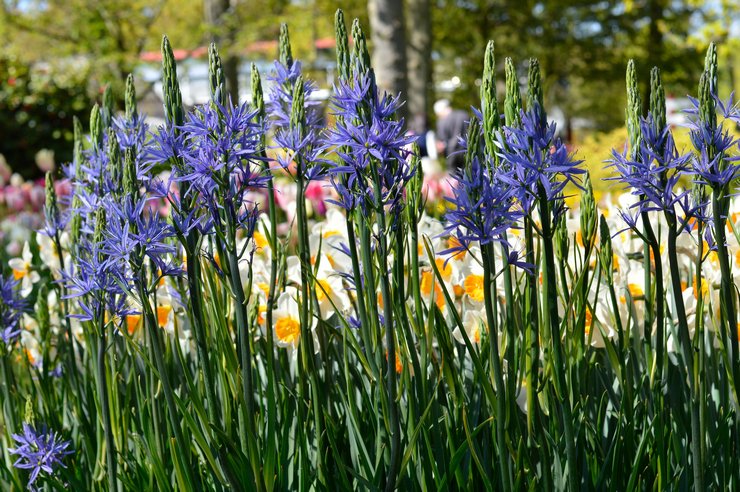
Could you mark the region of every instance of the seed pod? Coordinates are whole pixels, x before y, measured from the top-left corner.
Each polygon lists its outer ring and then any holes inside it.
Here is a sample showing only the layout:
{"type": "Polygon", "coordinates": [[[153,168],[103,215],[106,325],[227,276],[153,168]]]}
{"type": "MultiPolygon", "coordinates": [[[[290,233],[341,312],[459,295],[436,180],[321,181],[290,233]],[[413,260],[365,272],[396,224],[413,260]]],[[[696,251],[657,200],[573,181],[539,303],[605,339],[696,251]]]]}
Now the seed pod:
{"type": "Polygon", "coordinates": [[[510,127],[521,127],[521,118],[522,102],[518,78],[515,67],[511,58],[507,57],[505,61],[506,90],[505,103],[505,111],[506,125],[510,127]]]}

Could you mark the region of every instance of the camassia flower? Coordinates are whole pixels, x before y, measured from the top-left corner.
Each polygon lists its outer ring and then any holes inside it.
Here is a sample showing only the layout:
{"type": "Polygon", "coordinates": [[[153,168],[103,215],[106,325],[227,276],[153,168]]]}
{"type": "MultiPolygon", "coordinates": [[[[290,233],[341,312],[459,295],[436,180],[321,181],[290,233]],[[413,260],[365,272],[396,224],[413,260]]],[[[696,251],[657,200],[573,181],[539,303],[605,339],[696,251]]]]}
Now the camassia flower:
{"type": "Polygon", "coordinates": [[[481,163],[479,157],[475,156],[472,160],[471,165],[459,171],[453,176],[452,195],[445,198],[452,206],[445,216],[447,223],[445,232],[455,237],[455,246],[441,253],[443,254],[467,251],[467,245],[476,242],[482,245],[493,243],[506,243],[505,232],[516,225],[517,221],[523,216],[522,210],[515,206],[516,189],[506,180],[501,178],[502,172],[481,163]]]}
{"type": "Polygon", "coordinates": [[[498,178],[507,183],[516,190],[517,198],[524,211],[528,213],[543,191],[553,213],[553,222],[556,222],[565,209],[563,192],[567,184],[571,183],[580,189],[580,176],[587,172],[581,166],[582,161],[574,159],[561,139],[555,137],[556,131],[556,123],[547,124],[543,120],[541,114],[533,109],[521,114],[521,127],[504,127],[497,135],[498,155],[505,172],[498,174],[498,178]]]}
{"type": "Polygon", "coordinates": [[[0,275],[0,339],[6,346],[15,341],[21,331],[20,322],[24,312],[27,310],[27,301],[20,294],[18,287],[19,282],[13,278],[0,275]]]}
{"type": "Polygon", "coordinates": [[[731,148],[740,145],[740,140],[734,138],[724,124],[726,120],[740,125],[740,107],[733,103],[733,96],[725,103],[713,95],[716,106],[724,120],[714,127],[700,117],[700,100],[689,98],[693,107],[685,111],[691,116],[688,126],[692,143],[697,152],[693,160],[693,170],[699,183],[715,187],[724,188],[740,175],[740,165],[738,161],[740,157],[736,156],[732,157],[727,154],[731,148]]]}
{"type": "Polygon", "coordinates": [[[14,466],[19,469],[30,470],[28,485],[30,491],[36,491],[35,482],[45,475],[52,476],[57,467],[67,468],[62,461],[64,457],[73,453],[70,442],[62,440],[57,433],[44,427],[38,430],[28,423],[23,423],[23,434],[13,434],[12,437],[16,443],[17,447],[13,449],[8,449],[9,453],[17,456],[14,466]]]}
{"type": "Polygon", "coordinates": [[[328,132],[324,148],[333,148],[340,161],[329,168],[333,185],[340,198],[335,203],[348,209],[356,205],[373,207],[376,200],[392,209],[399,205],[405,186],[415,173],[407,161],[409,155],[408,146],[414,141],[414,137],[405,133],[403,119],[394,116],[402,104],[400,98],[384,94],[380,96],[371,71],[363,75],[357,73],[349,80],[342,79],[334,87],[333,107],[338,123],[328,132]],[[376,197],[375,181],[379,178],[381,197],[376,197]]]}
{"type": "Polygon", "coordinates": [[[620,181],[628,186],[639,199],[633,206],[641,212],[658,211],[673,211],[676,205],[685,207],[690,190],[679,190],[678,183],[680,177],[689,173],[688,164],[691,154],[679,154],[669,129],[657,130],[650,113],[641,123],[641,143],[634,159],[629,153],[612,150],[611,166],[617,171],[618,176],[607,179],[620,181]]]}
{"type": "Polygon", "coordinates": [[[310,97],[316,89],[315,83],[302,76],[301,62],[294,61],[287,65],[275,60],[273,74],[268,78],[272,83],[269,90],[269,98],[267,105],[270,126],[274,134],[275,147],[278,151],[275,161],[285,170],[291,172],[296,161],[300,160],[303,164],[304,177],[308,181],[318,179],[323,173],[322,164],[328,162],[321,157],[321,149],[318,144],[322,129],[320,108],[317,101],[311,101],[310,97]],[[295,88],[299,78],[302,85],[302,101],[305,118],[301,128],[297,128],[291,121],[291,116],[294,110],[295,88]]]}

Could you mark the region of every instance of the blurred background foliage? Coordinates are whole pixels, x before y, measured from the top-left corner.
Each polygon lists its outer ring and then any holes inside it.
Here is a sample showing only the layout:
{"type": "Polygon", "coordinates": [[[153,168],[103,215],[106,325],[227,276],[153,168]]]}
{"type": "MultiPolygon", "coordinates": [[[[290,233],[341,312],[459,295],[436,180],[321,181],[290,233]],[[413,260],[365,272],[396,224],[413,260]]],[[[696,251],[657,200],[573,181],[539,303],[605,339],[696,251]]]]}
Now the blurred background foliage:
{"type": "MultiPolygon", "coordinates": [[[[0,70],[0,122],[4,136],[0,150],[12,167],[29,175],[34,172],[33,153],[42,148],[54,149],[58,162],[69,159],[72,114],[83,117],[92,101],[101,99],[101,87],[110,82],[115,94],[121,95],[124,77],[141,65],[145,53],[158,52],[162,34],[166,33],[176,49],[195,51],[216,39],[224,59],[234,64],[260,59],[265,62],[276,58],[276,40],[281,21],[290,25],[295,55],[311,67],[321,56],[317,41],[333,37],[333,14],[340,7],[348,19],[358,17],[371,31],[376,70],[399,71],[398,65],[384,67],[384,61],[403,51],[408,70],[396,77],[382,77],[390,91],[411,92],[407,113],[412,123],[422,116],[423,126],[433,128],[432,101],[445,96],[462,109],[477,104],[484,45],[490,38],[496,41],[497,64],[503,81],[503,57],[510,56],[524,79],[528,57],[538,57],[545,75],[546,106],[554,108],[566,139],[582,147],[581,155],[591,167],[615,142],[622,141],[625,99],[624,71],[628,59],[635,58],[646,94],[650,67],[661,66],[667,95],[681,97],[695,93],[705,48],[711,40],[718,43],[720,60],[720,94],[725,97],[737,86],[740,20],[740,0],[230,0],[1,0],[0,35],[4,41],[0,70]]],[[[317,77],[320,86],[328,87],[332,77],[317,77]]]]}

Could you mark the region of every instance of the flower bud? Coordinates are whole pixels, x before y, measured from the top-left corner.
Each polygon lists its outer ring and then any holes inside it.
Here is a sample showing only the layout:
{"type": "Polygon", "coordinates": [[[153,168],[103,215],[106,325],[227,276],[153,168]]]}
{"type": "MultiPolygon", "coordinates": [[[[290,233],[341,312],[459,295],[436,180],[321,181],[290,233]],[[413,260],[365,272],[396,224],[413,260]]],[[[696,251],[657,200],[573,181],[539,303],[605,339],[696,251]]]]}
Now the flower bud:
{"type": "MultiPolygon", "coordinates": [[[[251,70],[252,105],[257,112],[256,117],[256,121],[258,125],[263,125],[265,121],[265,108],[264,97],[260,74],[255,64],[252,62],[251,70]]],[[[265,131],[259,131],[260,147],[260,151],[264,151],[266,142],[265,139],[265,131]]],[[[264,166],[268,166],[267,162],[264,166]]]]}
{"type": "Polygon", "coordinates": [[[100,150],[102,149],[103,139],[103,127],[100,106],[96,103],[91,111],[90,120],[90,131],[92,144],[95,149],[100,150]]]}
{"type": "Polygon", "coordinates": [[[119,144],[115,132],[111,127],[108,130],[107,152],[108,158],[108,170],[109,176],[112,182],[116,187],[120,186],[122,173],[122,165],[119,144]]]}
{"type": "Polygon", "coordinates": [[[495,134],[500,125],[500,118],[497,103],[495,72],[495,65],[494,42],[489,40],[486,49],[484,59],[484,68],[480,91],[483,132],[487,154],[495,159],[495,134]]]}
{"type": "Polygon", "coordinates": [[[133,121],[138,119],[137,108],[137,104],[135,88],[133,75],[129,74],[126,81],[125,104],[125,116],[128,121],[133,121]]]}
{"type": "Polygon", "coordinates": [[[215,43],[211,43],[208,50],[209,66],[209,84],[212,102],[222,105],[224,104],[225,86],[225,79],[221,60],[215,43]]]}
{"type": "Polygon", "coordinates": [[[84,149],[82,124],[77,116],[73,116],[73,121],[74,141],[73,154],[74,177],[79,179],[80,175],[79,169],[84,159],[83,150],[84,149]]]}
{"type": "Polygon", "coordinates": [[[565,214],[561,214],[557,219],[557,223],[555,224],[554,237],[554,251],[557,259],[562,262],[566,262],[568,258],[569,248],[570,244],[565,214]]]}
{"type": "Polygon", "coordinates": [[[641,138],[640,118],[642,109],[642,104],[638,84],[634,60],[629,60],[627,67],[626,75],[627,95],[626,122],[628,134],[631,155],[633,159],[636,159],[639,153],[641,138]]]}
{"type": "Polygon", "coordinates": [[[542,85],[539,61],[535,58],[530,59],[528,75],[528,92],[527,96],[528,110],[536,112],[539,118],[540,124],[544,127],[547,119],[544,107],[544,95],[542,85]]]}
{"type": "Polygon", "coordinates": [[[26,395],[25,410],[24,422],[30,425],[30,426],[34,426],[35,419],[33,401],[31,395],[26,395]]]}
{"type": "Polygon", "coordinates": [[[285,22],[280,25],[279,42],[279,61],[284,65],[289,68],[293,65],[294,60],[292,55],[292,51],[290,43],[289,32],[288,26],[285,22]]]}
{"type": "Polygon", "coordinates": [[[124,157],[122,187],[125,195],[135,198],[138,194],[139,189],[138,182],[135,151],[133,147],[130,147],[125,150],[124,157]]]}
{"type": "MultiPolygon", "coordinates": [[[[650,111],[653,117],[655,128],[658,134],[659,133],[663,132],[666,127],[666,111],[665,94],[661,79],[660,70],[654,66],[651,72],[650,111]]],[[[662,152],[663,148],[659,150],[662,152]]]]}
{"type": "Polygon", "coordinates": [[[505,113],[506,125],[512,127],[521,127],[521,118],[522,102],[519,83],[515,67],[511,58],[507,57],[505,61],[506,93],[505,98],[505,113]]]}
{"type": "Polygon", "coordinates": [[[590,174],[587,173],[584,182],[584,191],[581,196],[580,209],[580,223],[582,240],[586,248],[590,248],[593,244],[596,231],[597,211],[593,190],[590,178],[590,174]]]}
{"type": "Polygon", "coordinates": [[[467,141],[467,146],[465,160],[465,165],[466,169],[470,169],[472,165],[474,158],[480,158],[481,149],[480,146],[480,121],[476,118],[472,118],[468,126],[467,141]]]}
{"type": "Polygon", "coordinates": [[[351,76],[350,71],[350,59],[348,43],[348,37],[344,18],[344,14],[342,10],[338,9],[335,15],[335,33],[336,45],[337,67],[337,71],[339,79],[347,79],[351,76]]]}
{"type": "Polygon", "coordinates": [[[604,216],[600,215],[600,243],[599,258],[604,278],[608,284],[613,284],[613,251],[611,237],[608,225],[604,216]]]}
{"type": "Polygon", "coordinates": [[[81,198],[76,193],[72,201],[71,218],[70,224],[71,238],[71,244],[75,245],[79,244],[82,226],[82,217],[79,211],[82,206],[81,198]]]}
{"type": "Polygon", "coordinates": [[[48,222],[49,220],[57,217],[58,210],[56,193],[54,187],[54,182],[53,177],[51,172],[47,172],[45,178],[45,209],[44,211],[48,222]]]}
{"type": "Polygon", "coordinates": [[[112,125],[112,120],[115,110],[115,103],[111,86],[107,85],[104,90],[102,100],[101,121],[104,129],[108,128],[112,125]]]}
{"type": "Polygon", "coordinates": [[[161,49],[162,53],[164,105],[165,113],[168,124],[174,125],[178,127],[182,125],[184,120],[184,115],[182,105],[182,100],[179,82],[177,78],[177,71],[175,58],[168,38],[164,35],[161,49]]]}

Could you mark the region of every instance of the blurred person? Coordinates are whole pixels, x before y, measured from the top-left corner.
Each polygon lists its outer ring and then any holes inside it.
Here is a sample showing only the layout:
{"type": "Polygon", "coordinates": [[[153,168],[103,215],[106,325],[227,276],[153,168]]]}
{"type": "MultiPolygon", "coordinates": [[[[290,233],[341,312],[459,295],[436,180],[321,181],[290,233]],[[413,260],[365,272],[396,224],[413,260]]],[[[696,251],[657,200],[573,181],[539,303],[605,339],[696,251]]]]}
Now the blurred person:
{"type": "Polygon", "coordinates": [[[445,99],[441,99],[434,103],[434,111],[437,117],[436,144],[438,155],[446,157],[447,169],[451,172],[463,167],[464,163],[464,155],[462,147],[460,144],[460,138],[465,136],[469,119],[468,113],[462,110],[456,110],[452,108],[449,100],[445,99]]]}

